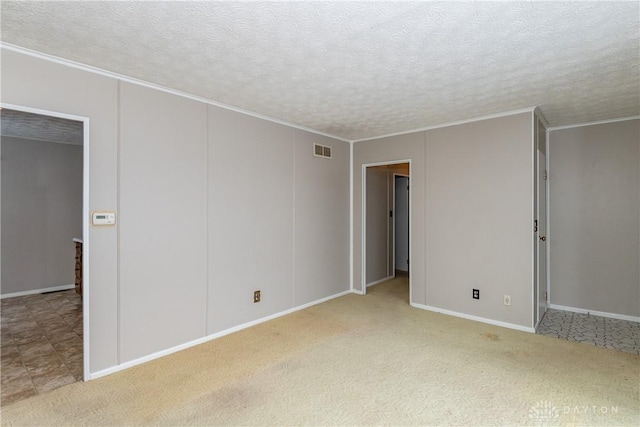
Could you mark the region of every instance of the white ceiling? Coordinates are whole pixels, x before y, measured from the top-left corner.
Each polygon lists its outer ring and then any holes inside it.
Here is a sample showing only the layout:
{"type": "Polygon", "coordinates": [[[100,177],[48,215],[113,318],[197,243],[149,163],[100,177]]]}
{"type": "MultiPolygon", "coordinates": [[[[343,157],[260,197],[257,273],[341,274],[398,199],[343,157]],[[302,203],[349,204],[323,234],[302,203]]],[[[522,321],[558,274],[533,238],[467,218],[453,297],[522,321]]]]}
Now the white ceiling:
{"type": "Polygon", "coordinates": [[[2,42],[8,43],[115,72],[347,139],[356,140],[538,105],[552,126],[640,115],[640,2],[626,2],[225,2],[15,2],[1,1],[2,42]]]}

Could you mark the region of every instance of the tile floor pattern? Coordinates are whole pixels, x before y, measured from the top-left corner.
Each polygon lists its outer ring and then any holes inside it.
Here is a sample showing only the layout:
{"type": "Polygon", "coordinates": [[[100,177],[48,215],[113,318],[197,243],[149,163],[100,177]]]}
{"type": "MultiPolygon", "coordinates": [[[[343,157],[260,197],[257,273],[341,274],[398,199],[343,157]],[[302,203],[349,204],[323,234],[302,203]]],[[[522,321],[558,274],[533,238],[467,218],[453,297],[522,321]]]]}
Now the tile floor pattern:
{"type": "Polygon", "coordinates": [[[548,309],[539,325],[537,333],[540,334],[583,343],[636,354],[640,354],[640,323],[636,322],[558,310],[548,309]]]}
{"type": "Polygon", "coordinates": [[[82,336],[83,328],[81,299],[73,290],[43,294],[38,294],[4,299],[0,301],[1,326],[0,347],[1,406],[81,380],[83,375],[83,351],[82,336]]]}

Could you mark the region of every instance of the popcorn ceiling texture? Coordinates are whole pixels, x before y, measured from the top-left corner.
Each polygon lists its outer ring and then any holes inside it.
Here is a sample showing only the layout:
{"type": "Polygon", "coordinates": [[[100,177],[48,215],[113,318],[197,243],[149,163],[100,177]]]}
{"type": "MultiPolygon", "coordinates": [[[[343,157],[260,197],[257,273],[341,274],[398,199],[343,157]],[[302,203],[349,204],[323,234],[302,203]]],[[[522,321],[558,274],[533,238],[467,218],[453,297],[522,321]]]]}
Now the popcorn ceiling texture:
{"type": "Polygon", "coordinates": [[[2,41],[154,83],[348,139],[355,140],[538,105],[552,126],[640,115],[640,6],[638,2],[204,2],[2,2],[2,41]]]}
{"type": "Polygon", "coordinates": [[[35,140],[65,143],[77,145],[83,145],[83,123],[76,121],[18,111],[11,110],[3,108],[0,113],[0,135],[35,140]]]}

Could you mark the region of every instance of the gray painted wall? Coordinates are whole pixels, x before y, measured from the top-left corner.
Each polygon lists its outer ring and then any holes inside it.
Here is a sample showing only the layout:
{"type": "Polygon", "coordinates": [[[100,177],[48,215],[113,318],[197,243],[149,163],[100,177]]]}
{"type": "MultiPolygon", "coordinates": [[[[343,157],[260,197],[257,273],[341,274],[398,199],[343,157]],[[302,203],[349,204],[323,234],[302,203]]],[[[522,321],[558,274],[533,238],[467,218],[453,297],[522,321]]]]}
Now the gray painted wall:
{"type": "Polygon", "coordinates": [[[210,333],[293,307],[294,171],[293,130],[285,126],[214,107],[209,107],[209,192],[209,240],[210,256],[209,261],[211,294],[208,301],[209,312],[208,329],[210,333]],[[261,290],[262,303],[253,304],[253,290],[261,290]]]}
{"type": "Polygon", "coordinates": [[[348,290],[349,261],[349,188],[344,184],[349,178],[349,147],[346,143],[215,107],[209,105],[209,289],[207,333],[211,333],[348,290]],[[332,160],[313,157],[313,142],[332,147],[332,160]],[[253,293],[260,289],[262,302],[253,304],[253,293]]]}
{"type": "MultiPolygon", "coordinates": [[[[411,263],[412,303],[532,328],[532,320],[533,180],[532,159],[533,151],[532,112],[357,143],[354,147],[354,170],[358,172],[365,163],[411,159],[411,263]],[[503,305],[503,294],[511,295],[512,304],[509,308],[503,305]],[[473,287],[481,290],[480,301],[471,298],[473,287]]],[[[361,201],[362,183],[357,172],[354,176],[354,288],[362,289],[361,201]]]]}
{"type": "Polygon", "coordinates": [[[581,309],[640,317],[640,119],[549,131],[549,160],[550,222],[549,226],[551,303],[581,309]]]}
{"type": "Polygon", "coordinates": [[[202,337],[205,333],[207,277],[207,200],[206,195],[207,159],[206,152],[207,118],[205,105],[188,99],[127,83],[120,83],[120,178],[119,211],[120,230],[119,249],[120,288],[119,299],[121,332],[120,339],[121,362],[125,362],[202,337]]]}
{"type": "Polygon", "coordinates": [[[2,102],[90,118],[90,210],[118,210],[118,224],[114,227],[91,227],[89,237],[90,271],[89,275],[90,373],[96,373],[140,357],[288,309],[342,292],[349,289],[349,147],[346,143],[161,92],[4,49],[2,53],[2,102]],[[312,157],[312,142],[333,146],[333,160],[312,157]],[[254,305],[252,299],[254,289],[261,289],[263,302],[254,305]]]}
{"type": "Polygon", "coordinates": [[[82,175],[83,159],[82,146],[24,139],[5,136],[1,138],[2,162],[1,166],[2,268],[2,295],[73,284],[75,280],[75,246],[71,239],[82,236],[82,175]]]}
{"type": "Polygon", "coordinates": [[[533,143],[532,112],[427,131],[426,222],[427,248],[426,258],[427,268],[427,305],[527,327],[533,327],[532,310],[533,283],[532,279],[533,239],[533,171],[532,167],[533,143]],[[472,288],[480,289],[480,300],[472,300],[472,288]],[[511,295],[511,307],[503,306],[504,294],[511,295]]]}
{"type": "Polygon", "coordinates": [[[349,286],[350,262],[349,258],[350,228],[349,214],[350,196],[349,182],[350,174],[349,144],[296,129],[294,133],[295,179],[295,226],[294,305],[304,304],[319,299],[327,294],[334,294],[346,290],[349,286]],[[313,142],[332,147],[332,160],[313,157],[313,142]]]}

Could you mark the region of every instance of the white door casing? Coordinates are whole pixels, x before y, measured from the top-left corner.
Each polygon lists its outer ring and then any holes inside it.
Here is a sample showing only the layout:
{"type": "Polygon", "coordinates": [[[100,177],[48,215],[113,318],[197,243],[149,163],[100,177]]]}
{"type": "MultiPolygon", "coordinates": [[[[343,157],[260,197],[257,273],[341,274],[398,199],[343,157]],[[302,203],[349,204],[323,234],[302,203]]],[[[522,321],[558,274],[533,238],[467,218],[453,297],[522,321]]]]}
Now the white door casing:
{"type": "Polygon", "coordinates": [[[547,176],[546,165],[546,155],[541,151],[537,149],[538,177],[538,188],[537,193],[538,217],[537,250],[538,272],[537,276],[538,284],[538,294],[536,297],[538,301],[537,305],[538,313],[537,319],[540,320],[546,311],[547,305],[547,300],[546,296],[547,290],[547,256],[546,252],[548,243],[546,221],[547,212],[546,209],[546,180],[547,176]]]}

